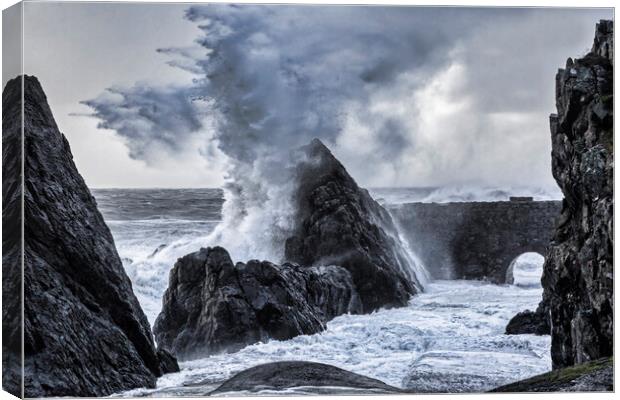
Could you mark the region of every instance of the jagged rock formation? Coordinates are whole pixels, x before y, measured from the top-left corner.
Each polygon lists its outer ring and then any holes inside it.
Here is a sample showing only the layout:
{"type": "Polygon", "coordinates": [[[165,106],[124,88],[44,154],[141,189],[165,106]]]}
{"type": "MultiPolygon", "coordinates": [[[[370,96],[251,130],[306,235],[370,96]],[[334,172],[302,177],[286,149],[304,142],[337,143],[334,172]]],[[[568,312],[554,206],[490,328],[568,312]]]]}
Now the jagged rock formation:
{"type": "MultiPolygon", "coordinates": [[[[68,142],[56,125],[43,90],[35,77],[25,76],[23,80],[24,92],[24,148],[25,154],[24,177],[24,333],[25,373],[25,397],[65,396],[105,396],[114,392],[139,387],[154,387],[156,378],[166,371],[161,367],[177,369],[175,360],[166,354],[165,360],[158,358],[148,322],[132,290],[131,283],[124,271],[110,232],[97,208],[95,201],[75,166],[68,142]]],[[[22,77],[7,82],[3,95],[3,154],[18,154],[13,147],[22,144],[15,138],[20,136],[21,93],[22,77]]],[[[3,182],[3,196],[13,200],[21,187],[17,174],[9,174],[9,180],[3,182]]],[[[10,283],[4,290],[12,291],[13,277],[3,277],[3,283],[10,283]]],[[[3,269],[4,273],[20,273],[13,269],[3,269]]],[[[4,307],[14,306],[4,303],[4,307]]]]}
{"type": "Polygon", "coordinates": [[[371,312],[381,307],[403,306],[420,287],[389,213],[371,198],[366,190],[359,188],[343,167],[320,141],[316,139],[296,153],[298,164],[295,171],[298,185],[295,198],[298,208],[295,233],[285,243],[285,258],[296,263],[279,266],[266,261],[233,264],[226,250],[218,247],[201,250],[179,259],[171,272],[169,286],[164,296],[163,309],[154,326],[157,342],[183,359],[194,358],[221,351],[234,351],[249,344],[270,339],[284,340],[299,335],[316,333],[324,330],[324,323],[341,314],[371,312]]]}
{"type": "Polygon", "coordinates": [[[236,392],[257,392],[267,390],[281,391],[285,389],[302,387],[306,388],[306,393],[321,394],[319,388],[324,387],[330,391],[326,392],[333,395],[335,387],[341,389],[340,394],[347,393],[346,389],[350,389],[350,394],[360,390],[377,394],[402,393],[400,389],[386,384],[381,381],[351,372],[326,364],[310,362],[290,361],[288,362],[277,362],[259,365],[240,372],[215,389],[211,394],[218,394],[236,392]]]}
{"type": "Polygon", "coordinates": [[[310,144],[301,148],[297,154],[296,182],[298,186],[294,199],[296,203],[295,232],[285,243],[285,259],[303,265],[338,265],[347,269],[351,274],[365,313],[384,307],[396,307],[406,305],[410,297],[420,291],[421,287],[413,271],[412,261],[404,249],[390,214],[372,198],[366,190],[359,187],[343,166],[320,140],[314,139],[310,144]]]}
{"type": "Polygon", "coordinates": [[[597,25],[593,49],[585,57],[577,60],[568,59],[565,69],[560,69],[556,76],[556,93],[557,113],[550,116],[552,140],[552,168],[553,174],[565,197],[558,227],[546,258],[542,281],[544,291],[542,308],[550,314],[552,330],[552,357],[554,369],[612,355],[613,329],[613,99],[613,21],[602,21],[597,25]]]}
{"type": "Polygon", "coordinates": [[[296,265],[286,264],[279,266],[266,261],[252,261],[234,264],[226,250],[220,247],[213,247],[189,254],[178,260],[170,274],[169,286],[164,296],[163,309],[154,326],[155,335],[158,343],[184,359],[196,358],[216,352],[238,350],[246,345],[271,339],[286,340],[298,335],[318,333],[325,328],[324,322],[346,312],[359,312],[360,305],[349,274],[345,269],[335,266],[315,268],[303,268],[296,265]]]}

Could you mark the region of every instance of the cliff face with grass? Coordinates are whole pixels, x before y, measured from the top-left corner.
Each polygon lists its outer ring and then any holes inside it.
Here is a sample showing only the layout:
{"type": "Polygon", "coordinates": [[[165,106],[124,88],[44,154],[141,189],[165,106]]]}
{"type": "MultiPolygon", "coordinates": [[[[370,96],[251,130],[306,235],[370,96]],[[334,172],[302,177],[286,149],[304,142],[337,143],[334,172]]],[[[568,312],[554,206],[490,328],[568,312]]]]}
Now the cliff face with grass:
{"type": "Polygon", "coordinates": [[[516,382],[493,389],[491,392],[508,392],[512,393],[531,392],[600,392],[613,391],[613,358],[604,358],[575,366],[565,368],[538,375],[528,379],[516,382]]]}
{"type": "Polygon", "coordinates": [[[546,259],[542,281],[544,292],[542,307],[551,318],[552,350],[553,368],[560,368],[612,355],[613,349],[613,113],[613,21],[602,21],[597,24],[593,48],[584,58],[567,60],[566,69],[560,69],[556,76],[556,94],[557,114],[551,114],[550,121],[552,140],[552,173],[564,195],[561,215],[546,259]]]}

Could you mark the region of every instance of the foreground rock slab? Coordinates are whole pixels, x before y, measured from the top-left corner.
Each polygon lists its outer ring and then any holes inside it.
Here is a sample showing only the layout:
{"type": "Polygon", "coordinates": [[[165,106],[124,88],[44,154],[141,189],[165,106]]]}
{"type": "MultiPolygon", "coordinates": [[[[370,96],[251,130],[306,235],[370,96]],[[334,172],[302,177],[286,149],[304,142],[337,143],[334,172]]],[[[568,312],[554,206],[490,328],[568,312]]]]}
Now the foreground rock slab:
{"type": "Polygon", "coordinates": [[[492,392],[589,392],[613,391],[613,358],[605,358],[579,365],[556,370],[545,374],[540,375],[521,381],[516,382],[493,389],[492,392]]]}
{"type": "Polygon", "coordinates": [[[347,371],[327,364],[297,361],[289,361],[287,362],[277,362],[259,365],[241,372],[226,381],[210,394],[215,395],[234,392],[248,392],[252,393],[270,391],[281,391],[294,388],[301,388],[308,393],[321,393],[318,388],[329,388],[328,393],[332,394],[336,391],[341,394],[348,389],[352,392],[372,392],[376,394],[401,393],[400,389],[386,384],[382,381],[347,371]]]}
{"type": "Polygon", "coordinates": [[[389,213],[370,196],[368,191],[359,187],[343,166],[320,140],[315,139],[297,152],[296,182],[298,186],[294,200],[297,209],[293,234],[285,243],[285,259],[303,265],[340,265],[351,273],[355,287],[360,296],[364,314],[381,308],[405,306],[411,296],[422,290],[419,279],[415,272],[415,263],[408,254],[389,213]]]}
{"type": "Polygon", "coordinates": [[[550,117],[552,144],[552,172],[564,195],[563,206],[559,222],[546,258],[542,280],[544,291],[541,309],[551,317],[552,353],[553,368],[560,368],[613,355],[613,208],[614,204],[613,189],[614,153],[613,142],[613,21],[601,21],[596,27],[595,39],[591,52],[581,59],[568,59],[565,69],[559,70],[556,77],[556,93],[557,113],[550,117]]]}
{"type": "MultiPolygon", "coordinates": [[[[166,371],[161,367],[178,368],[174,359],[170,357],[163,363],[158,357],[149,325],[132,290],[131,282],[125,273],[111,234],[96,206],[96,202],[76,168],[67,140],[57,127],[40,84],[35,77],[25,76],[23,80],[24,93],[24,230],[24,384],[26,397],[68,396],[104,396],[118,391],[141,387],[154,387],[157,377],[166,371]]],[[[3,93],[3,155],[20,153],[10,147],[20,145],[21,97],[22,77],[8,81],[3,93]]],[[[15,192],[20,190],[19,173],[8,174],[3,182],[3,195],[12,200],[15,192]]],[[[3,276],[3,285],[12,285],[21,281],[10,276],[3,276]]],[[[15,307],[16,298],[3,303],[3,313],[15,307]]],[[[20,273],[19,269],[3,268],[3,274],[20,273]]],[[[4,348],[5,352],[14,352],[15,348],[4,348]]],[[[14,247],[21,244],[10,242],[14,247]]],[[[14,288],[6,287],[9,292],[14,288]]]]}
{"type": "Polygon", "coordinates": [[[181,359],[195,359],[213,353],[236,351],[247,345],[272,339],[285,340],[300,335],[317,333],[325,329],[325,322],[341,314],[360,311],[360,303],[348,271],[337,266],[308,268],[287,264],[281,266],[265,261],[252,260],[247,263],[233,263],[227,251],[220,247],[202,249],[178,259],[170,274],[169,286],[164,295],[163,308],[154,325],[155,336],[159,345],[170,350],[181,359]]]}

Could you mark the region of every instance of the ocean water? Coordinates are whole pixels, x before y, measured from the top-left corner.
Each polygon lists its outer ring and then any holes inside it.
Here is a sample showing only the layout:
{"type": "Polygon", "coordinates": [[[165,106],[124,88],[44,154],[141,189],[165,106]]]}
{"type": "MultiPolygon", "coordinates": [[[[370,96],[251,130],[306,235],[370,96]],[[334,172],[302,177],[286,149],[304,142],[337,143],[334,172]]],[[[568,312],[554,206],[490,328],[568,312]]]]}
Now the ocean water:
{"type": "Polygon", "coordinates": [[[126,271],[132,282],[134,291],[149,321],[153,325],[157,316],[161,310],[161,299],[168,285],[169,272],[177,259],[202,247],[214,245],[203,241],[221,220],[221,210],[224,199],[222,189],[96,189],[92,191],[101,212],[114,237],[116,246],[126,271]]]}
{"type": "MultiPolygon", "coordinates": [[[[542,257],[536,254],[526,254],[518,258],[514,269],[515,283],[511,285],[497,285],[474,281],[435,281],[428,284],[425,292],[412,298],[408,307],[379,311],[369,315],[343,315],[329,322],[326,331],[313,335],[300,336],[287,341],[273,341],[252,345],[232,354],[222,354],[181,364],[181,372],[166,375],[159,379],[156,389],[139,389],[118,394],[124,396],[163,396],[204,395],[234,373],[268,361],[299,360],[323,362],[379,379],[389,384],[422,392],[477,392],[550,370],[550,336],[518,335],[503,335],[508,320],[519,311],[535,308],[543,295],[540,280],[542,257]]],[[[101,189],[92,191],[112,233],[136,295],[152,325],[161,309],[161,298],[168,284],[168,274],[176,259],[201,247],[213,246],[209,235],[221,220],[221,208],[224,201],[223,192],[218,189],[101,189]]],[[[380,202],[391,204],[442,198],[446,201],[485,200],[470,194],[464,195],[443,189],[378,189],[370,191],[380,202]]],[[[304,394],[304,389],[300,388],[286,393],[304,394]]],[[[479,191],[480,196],[487,196],[489,192],[479,191]]]]}

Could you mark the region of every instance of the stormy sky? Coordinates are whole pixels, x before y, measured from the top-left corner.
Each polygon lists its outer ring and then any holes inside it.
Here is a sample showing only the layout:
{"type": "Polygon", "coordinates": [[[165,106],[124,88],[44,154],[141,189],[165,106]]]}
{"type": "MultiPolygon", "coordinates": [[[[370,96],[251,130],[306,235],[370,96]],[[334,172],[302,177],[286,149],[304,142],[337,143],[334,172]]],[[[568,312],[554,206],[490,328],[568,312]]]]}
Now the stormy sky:
{"type": "Polygon", "coordinates": [[[315,137],[322,138],[362,186],[433,186],[438,185],[555,186],[550,171],[550,138],[547,115],[554,111],[554,74],[569,56],[583,56],[591,45],[596,21],[614,16],[611,9],[552,9],[293,6],[252,6],[98,3],[26,3],[24,14],[24,71],[39,76],[61,130],[67,135],[78,167],[90,187],[214,187],[256,163],[269,164],[260,173],[271,176],[279,168],[280,156],[315,137]]]}

